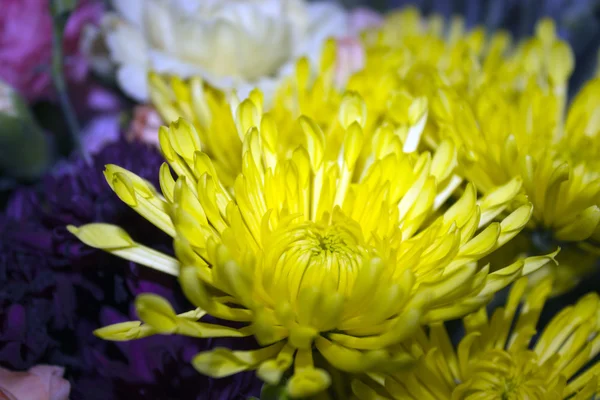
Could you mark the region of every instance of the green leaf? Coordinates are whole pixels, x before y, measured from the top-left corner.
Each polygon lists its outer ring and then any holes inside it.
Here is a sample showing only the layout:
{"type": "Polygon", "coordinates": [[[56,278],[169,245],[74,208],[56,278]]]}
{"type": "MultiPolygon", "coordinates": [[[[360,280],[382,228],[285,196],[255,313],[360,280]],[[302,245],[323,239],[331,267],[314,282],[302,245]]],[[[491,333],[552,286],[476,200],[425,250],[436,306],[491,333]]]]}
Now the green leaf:
{"type": "Polygon", "coordinates": [[[0,80],[0,97],[6,102],[0,112],[0,169],[6,175],[13,178],[30,180],[35,179],[42,175],[50,166],[53,158],[53,151],[50,139],[39,126],[35,120],[24,99],[8,85],[0,80]]]}

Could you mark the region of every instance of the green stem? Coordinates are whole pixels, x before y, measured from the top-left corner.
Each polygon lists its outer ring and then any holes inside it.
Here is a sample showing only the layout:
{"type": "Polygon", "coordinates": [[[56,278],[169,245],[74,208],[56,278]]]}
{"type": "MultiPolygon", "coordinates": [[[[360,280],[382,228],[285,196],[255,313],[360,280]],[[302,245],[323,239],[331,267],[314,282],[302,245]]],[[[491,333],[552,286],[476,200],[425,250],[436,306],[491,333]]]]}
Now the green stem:
{"type": "Polygon", "coordinates": [[[52,32],[53,36],[52,67],[51,73],[53,82],[57,92],[60,106],[67,122],[69,132],[70,146],[80,152],[82,156],[87,163],[91,162],[89,155],[82,145],[80,135],[80,129],[74,109],[68,95],[66,82],[64,74],[64,66],[63,41],[65,21],[57,21],[64,16],[53,17],[53,28],[52,32]]]}

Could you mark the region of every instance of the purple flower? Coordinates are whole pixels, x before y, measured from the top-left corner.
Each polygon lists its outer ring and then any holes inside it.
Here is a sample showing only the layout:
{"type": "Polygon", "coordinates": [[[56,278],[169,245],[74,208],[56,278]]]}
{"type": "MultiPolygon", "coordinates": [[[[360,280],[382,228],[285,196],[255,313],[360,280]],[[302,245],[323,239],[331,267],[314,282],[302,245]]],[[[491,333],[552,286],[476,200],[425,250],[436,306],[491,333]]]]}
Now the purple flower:
{"type": "MultiPolygon", "coordinates": [[[[143,144],[120,141],[109,145],[95,155],[92,165],[87,165],[80,159],[58,165],[52,173],[44,177],[38,186],[17,192],[7,206],[6,215],[12,219],[30,221],[42,234],[31,236],[28,241],[29,246],[42,248],[53,251],[66,265],[75,260],[81,265],[98,264],[100,253],[93,250],[82,244],[66,230],[66,225],[72,224],[78,225],[87,222],[107,222],[127,226],[133,236],[147,236],[151,243],[170,247],[170,242],[165,235],[155,229],[119,200],[117,196],[109,190],[103,174],[104,165],[112,163],[126,164],[128,168],[133,168],[138,175],[157,184],[155,177],[162,162],[161,156],[155,149],[143,144]]],[[[98,270],[104,270],[107,266],[94,266],[98,270]]]]}
{"type": "MultiPolygon", "coordinates": [[[[102,172],[104,164],[118,163],[157,185],[156,178],[162,159],[153,146],[121,140],[106,146],[95,155],[91,166],[78,159],[59,165],[36,186],[18,190],[9,202],[4,215],[0,216],[0,306],[0,363],[12,369],[25,369],[41,362],[66,366],[66,375],[72,382],[72,398],[89,400],[112,398],[159,399],[229,399],[244,398],[259,393],[260,385],[254,375],[248,374],[218,381],[203,377],[192,368],[188,361],[194,354],[213,345],[211,341],[174,336],[157,336],[130,343],[119,344],[103,341],[93,336],[92,331],[105,325],[137,317],[130,307],[136,295],[143,292],[156,293],[166,297],[181,310],[190,308],[175,279],[111,256],[83,245],[65,229],[68,224],[79,225],[92,222],[106,222],[124,226],[133,237],[163,251],[171,251],[171,239],[155,228],[120,201],[109,189],[102,172]]],[[[228,340],[223,340],[219,345],[228,346],[228,340]]]]}
{"type": "Polygon", "coordinates": [[[20,245],[20,225],[14,221],[7,221],[3,217],[0,221],[0,288],[0,317],[0,362],[11,368],[22,369],[32,366],[45,354],[52,351],[56,344],[49,334],[49,330],[63,323],[64,317],[63,310],[53,310],[52,294],[57,285],[57,276],[49,267],[47,253],[33,248],[27,249],[20,245]]]}
{"type": "MultiPolygon", "coordinates": [[[[123,397],[128,396],[138,399],[245,399],[260,392],[261,383],[251,371],[237,376],[216,380],[200,374],[191,367],[191,358],[200,351],[206,350],[216,345],[227,346],[231,344],[227,339],[215,340],[202,340],[184,337],[156,335],[151,337],[129,342],[102,342],[102,345],[87,349],[85,355],[91,365],[96,365],[100,374],[111,381],[114,386],[114,392],[123,397]],[[119,357],[108,357],[107,354],[119,354],[119,357]]],[[[120,314],[113,309],[105,308],[101,314],[101,324],[106,325],[130,320],[137,318],[133,310],[127,315],[120,314]]]]}

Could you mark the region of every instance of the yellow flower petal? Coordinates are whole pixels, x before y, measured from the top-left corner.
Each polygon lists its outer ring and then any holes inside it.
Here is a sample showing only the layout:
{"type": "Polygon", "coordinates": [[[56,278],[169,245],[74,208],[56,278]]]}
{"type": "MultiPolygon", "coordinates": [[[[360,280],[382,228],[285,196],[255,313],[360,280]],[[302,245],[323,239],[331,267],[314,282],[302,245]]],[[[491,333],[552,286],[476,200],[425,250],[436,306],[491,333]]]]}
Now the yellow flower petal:
{"type": "Polygon", "coordinates": [[[212,351],[202,352],[198,354],[193,358],[192,363],[195,368],[202,373],[215,378],[219,378],[228,376],[250,369],[275,356],[283,348],[283,343],[278,343],[268,347],[253,351],[234,351],[224,348],[216,348],[212,351]]]}
{"type": "Polygon", "coordinates": [[[69,231],[89,246],[105,250],[117,256],[149,267],[168,274],[176,276],[179,274],[179,263],[176,259],[154,250],[134,242],[124,230],[114,225],[99,223],[94,223],[81,226],[78,228],[71,226],[67,227],[69,231]]]}
{"type": "Polygon", "coordinates": [[[295,373],[287,383],[286,388],[287,393],[292,397],[296,398],[299,397],[307,397],[312,396],[323,391],[329,387],[331,383],[331,379],[328,373],[321,369],[307,368],[295,373]]]}

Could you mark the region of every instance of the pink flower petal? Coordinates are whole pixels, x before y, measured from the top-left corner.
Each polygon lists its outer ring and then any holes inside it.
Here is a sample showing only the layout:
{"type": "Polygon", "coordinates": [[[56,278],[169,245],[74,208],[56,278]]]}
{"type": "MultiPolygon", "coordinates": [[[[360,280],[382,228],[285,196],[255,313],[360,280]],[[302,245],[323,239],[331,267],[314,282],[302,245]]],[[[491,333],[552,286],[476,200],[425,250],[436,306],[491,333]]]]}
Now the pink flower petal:
{"type": "Polygon", "coordinates": [[[383,22],[383,16],[379,13],[369,8],[363,7],[353,9],[349,14],[348,19],[348,36],[358,36],[360,32],[366,29],[380,26],[383,22]]]}
{"type": "Polygon", "coordinates": [[[63,378],[64,368],[55,366],[45,365],[38,365],[25,372],[17,372],[6,369],[0,367],[0,400],[68,400],[70,391],[70,383],[63,378]]]}
{"type": "MultiPolygon", "coordinates": [[[[50,75],[50,70],[52,51],[52,21],[47,1],[33,0],[2,0],[2,11],[0,15],[0,70],[0,79],[12,86],[31,101],[52,98],[54,91],[50,75]],[[35,27],[35,29],[26,29],[22,27],[35,27]]],[[[67,80],[71,82],[83,81],[88,73],[88,65],[83,56],[79,51],[79,39],[85,25],[98,22],[102,13],[102,5],[95,1],[83,1],[71,16],[67,24],[64,41],[66,70],[67,80]]]]}

